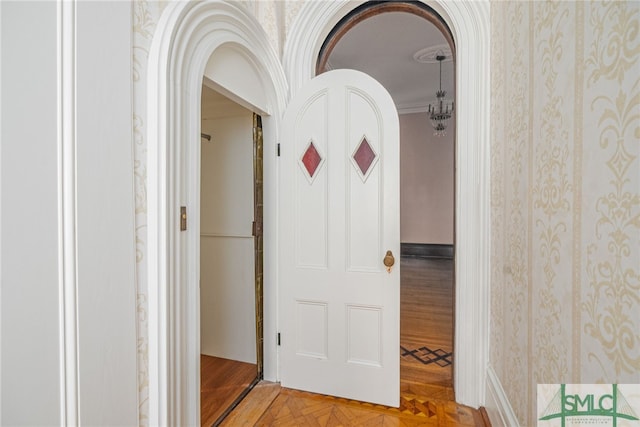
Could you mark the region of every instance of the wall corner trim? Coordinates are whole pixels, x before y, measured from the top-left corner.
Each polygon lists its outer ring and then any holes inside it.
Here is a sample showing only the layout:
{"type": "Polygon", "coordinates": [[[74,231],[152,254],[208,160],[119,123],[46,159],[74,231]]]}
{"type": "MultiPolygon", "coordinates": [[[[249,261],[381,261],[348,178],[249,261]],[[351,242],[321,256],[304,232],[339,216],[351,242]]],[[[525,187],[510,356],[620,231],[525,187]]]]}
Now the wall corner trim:
{"type": "Polygon", "coordinates": [[[487,398],[486,407],[492,426],[503,426],[514,427],[520,425],[514,412],[507,395],[493,367],[489,366],[487,369],[487,398]]]}
{"type": "Polygon", "coordinates": [[[58,79],[57,83],[58,107],[57,119],[58,129],[57,141],[58,159],[58,221],[59,249],[58,257],[59,275],[58,279],[60,312],[59,316],[60,342],[60,425],[78,425],[80,418],[79,373],[78,298],[77,203],[77,107],[76,84],[77,54],[76,31],[77,24],[76,11],[76,4],[71,2],[58,2],[57,7],[57,19],[58,79]]]}

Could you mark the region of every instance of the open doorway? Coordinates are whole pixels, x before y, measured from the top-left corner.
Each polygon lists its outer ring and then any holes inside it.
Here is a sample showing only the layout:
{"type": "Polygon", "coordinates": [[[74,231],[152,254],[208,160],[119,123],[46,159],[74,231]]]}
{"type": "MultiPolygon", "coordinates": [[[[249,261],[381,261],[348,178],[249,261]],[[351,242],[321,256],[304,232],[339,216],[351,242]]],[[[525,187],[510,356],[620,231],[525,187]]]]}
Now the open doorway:
{"type": "MultiPolygon", "coordinates": [[[[335,26],[325,41],[318,57],[316,74],[333,69],[350,68],[365,72],[380,82],[392,95],[400,116],[400,163],[401,247],[400,363],[401,391],[406,395],[455,400],[453,387],[455,266],[455,217],[455,123],[452,119],[444,135],[436,136],[427,111],[439,88],[446,90],[446,102],[454,99],[455,52],[450,31],[435,12],[426,6],[412,2],[371,2],[354,9],[335,26]],[[436,60],[437,56],[445,56],[444,62],[436,60]]],[[[402,395],[401,405],[406,404],[402,395]]]]}
{"type": "MultiPolygon", "coordinates": [[[[288,90],[276,57],[254,18],[243,8],[229,8],[226,4],[214,2],[196,3],[176,3],[164,13],[169,17],[158,24],[148,62],[148,180],[149,367],[149,419],[152,424],[194,425],[198,411],[199,377],[199,334],[192,333],[199,329],[199,276],[199,227],[189,227],[186,232],[179,231],[179,204],[198,208],[188,211],[192,214],[199,212],[199,129],[194,120],[198,115],[201,85],[202,61],[222,44],[233,42],[253,63],[247,64],[261,78],[258,92],[264,94],[262,101],[250,102],[264,114],[266,151],[275,153],[279,120],[286,104],[288,90]]],[[[458,90],[468,96],[458,98],[457,118],[464,124],[457,129],[456,165],[465,167],[456,169],[456,288],[455,381],[457,399],[470,407],[484,404],[487,387],[496,387],[495,375],[488,361],[490,243],[486,233],[490,230],[489,199],[489,110],[485,107],[489,89],[489,14],[485,5],[453,3],[437,0],[432,3],[440,9],[456,35],[459,65],[456,69],[458,90]]],[[[313,66],[319,54],[315,42],[323,38],[348,6],[333,2],[309,2],[304,5],[292,25],[289,38],[299,43],[283,54],[290,88],[293,92],[313,74],[313,66]]],[[[277,252],[276,203],[269,203],[265,215],[265,281],[265,378],[277,379],[276,328],[277,252]]],[[[265,156],[265,201],[277,200],[275,157],[265,156]]],[[[245,69],[233,62],[229,63],[230,74],[245,87],[245,69]]]]}
{"type": "Polygon", "coordinates": [[[201,109],[200,264],[200,319],[201,425],[217,425],[262,377],[262,278],[263,274],[262,247],[262,132],[260,117],[204,84],[202,88],[201,109]]]}

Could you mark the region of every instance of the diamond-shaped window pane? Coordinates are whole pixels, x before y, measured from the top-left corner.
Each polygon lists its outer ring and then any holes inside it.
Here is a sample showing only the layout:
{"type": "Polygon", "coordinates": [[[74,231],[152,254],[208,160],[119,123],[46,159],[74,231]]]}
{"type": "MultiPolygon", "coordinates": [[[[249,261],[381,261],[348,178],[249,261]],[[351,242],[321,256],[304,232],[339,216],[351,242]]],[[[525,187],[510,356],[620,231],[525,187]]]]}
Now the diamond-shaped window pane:
{"type": "Polygon", "coordinates": [[[313,178],[319,166],[322,161],[322,157],[320,155],[312,141],[303,155],[301,160],[310,177],[313,178]]]}
{"type": "Polygon", "coordinates": [[[365,176],[372,164],[376,157],[375,153],[368,142],[366,138],[363,138],[359,146],[353,155],[353,159],[359,168],[363,176],[365,176]]]}

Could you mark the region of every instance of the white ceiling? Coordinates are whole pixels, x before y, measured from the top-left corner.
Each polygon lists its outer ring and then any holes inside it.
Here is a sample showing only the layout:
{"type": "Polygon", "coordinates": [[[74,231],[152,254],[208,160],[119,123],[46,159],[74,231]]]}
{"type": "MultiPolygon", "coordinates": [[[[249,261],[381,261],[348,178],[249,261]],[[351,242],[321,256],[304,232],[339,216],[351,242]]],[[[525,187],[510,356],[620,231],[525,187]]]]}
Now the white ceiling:
{"type": "MultiPolygon", "coordinates": [[[[365,72],[380,82],[389,91],[399,110],[424,107],[434,99],[439,83],[439,63],[419,63],[414,58],[414,54],[426,48],[437,46],[447,46],[446,40],[440,31],[431,23],[425,19],[407,12],[387,12],[369,18],[357,24],[342,37],[329,56],[328,62],[331,69],[350,68],[365,72]]],[[[448,58],[442,63],[442,86],[447,92],[446,99],[454,99],[453,84],[453,62],[448,58]]]]}
{"type": "MultiPolygon", "coordinates": [[[[400,112],[424,111],[429,102],[433,102],[439,83],[439,66],[438,62],[422,63],[415,60],[414,55],[423,49],[447,45],[445,38],[433,24],[421,17],[405,12],[387,12],[369,18],[359,23],[346,33],[335,46],[328,60],[330,69],[349,68],[365,72],[380,82],[390,93],[400,112]]],[[[203,85],[202,102],[202,116],[204,120],[238,115],[247,110],[214,90],[203,85]]],[[[442,84],[447,93],[446,99],[454,99],[453,84],[453,63],[449,58],[442,63],[442,84]]]]}

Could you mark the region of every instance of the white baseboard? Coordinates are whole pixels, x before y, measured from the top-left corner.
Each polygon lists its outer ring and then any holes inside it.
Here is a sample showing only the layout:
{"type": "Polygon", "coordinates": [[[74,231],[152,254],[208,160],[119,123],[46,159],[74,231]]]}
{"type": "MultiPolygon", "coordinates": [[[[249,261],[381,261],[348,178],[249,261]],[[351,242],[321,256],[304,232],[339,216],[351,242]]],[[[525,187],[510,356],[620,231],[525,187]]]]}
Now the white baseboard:
{"type": "Polygon", "coordinates": [[[519,427],[520,425],[507,396],[503,388],[497,375],[490,365],[487,370],[487,383],[486,403],[485,407],[490,420],[492,427],[519,427]]]}

